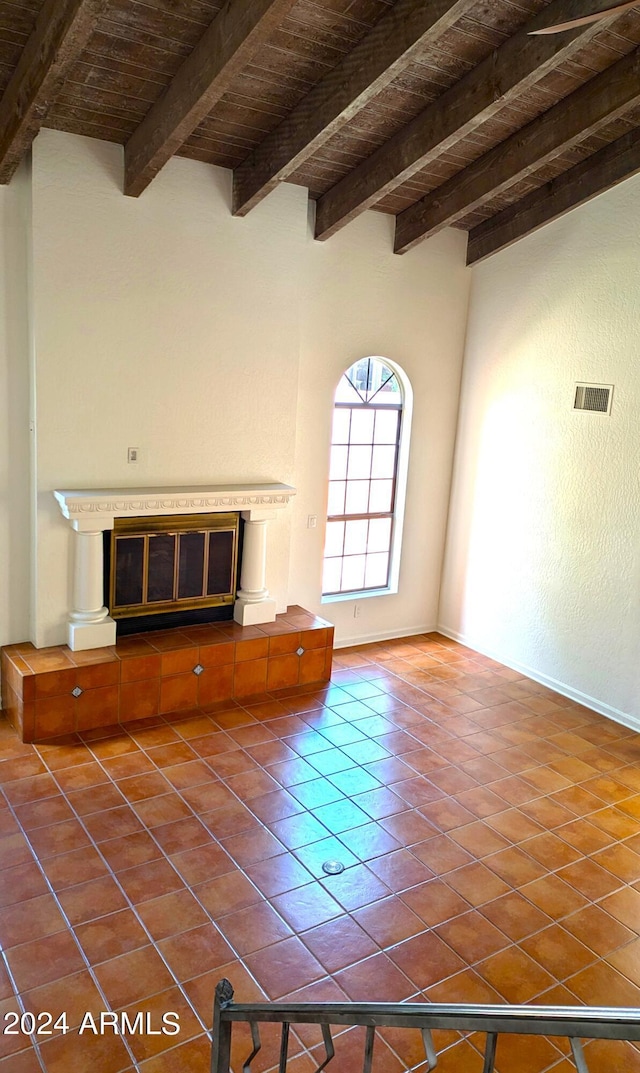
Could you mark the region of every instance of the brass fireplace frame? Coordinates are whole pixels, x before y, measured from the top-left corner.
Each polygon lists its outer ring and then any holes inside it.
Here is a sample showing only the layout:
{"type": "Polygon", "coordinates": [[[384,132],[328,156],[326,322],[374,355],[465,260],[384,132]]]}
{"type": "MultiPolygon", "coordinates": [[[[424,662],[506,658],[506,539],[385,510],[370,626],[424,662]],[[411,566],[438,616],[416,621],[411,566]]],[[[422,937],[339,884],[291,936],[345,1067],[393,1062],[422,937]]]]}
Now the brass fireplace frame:
{"type": "Polygon", "coordinates": [[[184,611],[188,611],[233,604],[236,598],[240,519],[239,512],[185,515],[140,517],[127,518],[116,517],[110,536],[110,556],[108,586],[109,600],[109,613],[115,620],[184,611]],[[116,589],[117,549],[118,539],[134,537],[143,537],[142,602],[127,604],[116,604],[116,589]],[[159,533],[176,536],[174,556],[173,599],[148,602],[149,564],[149,538],[159,533]],[[202,586],[202,596],[177,597],[180,563],[180,547],[179,540],[182,533],[200,533],[205,535],[203,559],[202,586]],[[214,532],[229,532],[233,534],[230,570],[231,589],[227,592],[212,594],[206,593],[209,563],[210,534],[214,532]]]}

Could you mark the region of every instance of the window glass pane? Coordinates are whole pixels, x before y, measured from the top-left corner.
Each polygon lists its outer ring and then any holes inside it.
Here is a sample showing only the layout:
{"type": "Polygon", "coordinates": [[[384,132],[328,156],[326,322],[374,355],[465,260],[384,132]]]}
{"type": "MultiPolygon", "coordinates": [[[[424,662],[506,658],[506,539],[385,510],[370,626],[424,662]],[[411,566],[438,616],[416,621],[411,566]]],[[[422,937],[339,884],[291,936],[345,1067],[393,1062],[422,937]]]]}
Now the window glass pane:
{"type": "Polygon", "coordinates": [[[332,436],[332,444],[346,444],[349,440],[349,433],[351,414],[353,412],[349,409],[335,408],[334,412],[332,436]]]}
{"type": "Polygon", "coordinates": [[[347,556],[343,561],[342,586],[342,591],[357,590],[362,589],[364,585],[365,566],[366,556],[364,555],[347,556]]]}
{"type": "Polygon", "coordinates": [[[373,441],[373,432],[375,413],[372,409],[363,408],[359,410],[353,410],[352,414],[350,443],[368,444],[373,441]]]}
{"type": "Polygon", "coordinates": [[[354,404],[361,404],[363,400],[356,389],[353,387],[346,374],[341,377],[336,393],[335,398],[335,402],[354,404]]]}
{"type": "Polygon", "coordinates": [[[346,521],[344,551],[345,555],[352,554],[364,554],[367,549],[367,538],[368,520],[362,520],[346,521]]]}
{"type": "Polygon", "coordinates": [[[391,511],[392,501],[393,482],[390,480],[376,480],[371,482],[371,487],[369,503],[369,511],[372,513],[387,513],[391,511]]]}
{"type": "Polygon", "coordinates": [[[342,562],[342,558],[329,558],[324,561],[323,574],[323,593],[340,592],[340,585],[342,562]]]}
{"type": "Polygon", "coordinates": [[[364,400],[369,401],[375,398],[384,404],[388,401],[400,401],[401,397],[399,385],[394,373],[383,362],[375,358],[362,359],[349,369],[346,375],[358,392],[362,395],[364,400]]]}
{"type": "MultiPolygon", "coordinates": [[[[330,480],[344,480],[346,476],[348,450],[347,446],[333,446],[331,450],[330,480]]],[[[380,473],[378,476],[386,476],[387,474],[380,473]]],[[[382,450],[388,450],[388,448],[382,448],[382,450]]]]}
{"type": "Polygon", "coordinates": [[[393,478],[395,471],[396,450],[395,446],[377,446],[373,447],[372,477],[377,478],[393,478]]]}
{"type": "Polygon", "coordinates": [[[398,429],[399,411],[390,411],[376,410],[374,437],[374,442],[378,444],[388,444],[396,442],[398,429]]]}
{"type": "Polygon", "coordinates": [[[368,358],[363,358],[350,367],[344,375],[343,379],[351,383],[359,395],[361,401],[365,401],[368,395],[371,373],[372,361],[368,358]]]}
{"type": "Polygon", "coordinates": [[[346,505],[344,510],[336,513],[357,514],[368,513],[369,491],[369,481],[347,481],[346,498],[346,505]]]}
{"type": "Polygon", "coordinates": [[[345,496],[346,482],[329,482],[328,515],[341,515],[345,513],[344,505],[345,503],[345,496]]]}
{"type": "Polygon", "coordinates": [[[391,518],[370,519],[367,548],[367,552],[380,552],[389,550],[391,534],[391,518]]]}
{"type": "Polygon", "coordinates": [[[386,586],[388,579],[388,553],[377,553],[366,556],[365,580],[365,586],[368,587],[386,586]]]}
{"type": "Polygon", "coordinates": [[[369,397],[376,405],[398,405],[402,401],[401,397],[400,386],[396,377],[388,368],[380,363],[376,363],[379,367],[379,371],[376,376],[369,397]]]}
{"type": "Polygon", "coordinates": [[[362,479],[369,478],[371,471],[372,447],[364,445],[350,446],[349,453],[347,475],[349,479],[362,479]]]}
{"type": "Polygon", "coordinates": [[[343,552],[344,531],[345,523],[342,521],[333,522],[329,521],[326,529],[325,550],[325,556],[341,556],[343,552]]]}

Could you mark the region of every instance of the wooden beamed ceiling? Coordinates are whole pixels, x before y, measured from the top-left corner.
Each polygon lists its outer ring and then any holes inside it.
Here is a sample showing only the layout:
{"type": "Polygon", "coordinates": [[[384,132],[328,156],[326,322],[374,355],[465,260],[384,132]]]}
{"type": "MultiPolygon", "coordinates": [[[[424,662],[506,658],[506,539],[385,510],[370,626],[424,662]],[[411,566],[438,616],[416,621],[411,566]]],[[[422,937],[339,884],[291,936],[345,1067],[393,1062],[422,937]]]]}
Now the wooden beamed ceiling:
{"type": "Polygon", "coordinates": [[[401,254],[448,225],[469,231],[468,263],[486,257],[640,170],[640,8],[559,35],[531,36],[530,31],[599,10],[603,0],[335,0],[65,0],[0,0],[0,182],[8,182],[42,125],[117,142],[124,146],[123,193],[139,197],[174,153],[233,169],[233,213],[244,217],[282,180],[306,185],[316,203],[316,237],[325,240],[368,208],[396,215],[395,251],[401,254]]]}
{"type": "Polygon", "coordinates": [[[180,67],[164,94],[153,106],[125,145],[125,170],[124,193],[131,196],[138,196],[164,165],[176,152],[232,85],[234,76],[248,64],[256,51],[293,7],[297,0],[228,0],[180,67]]]}
{"type": "Polygon", "coordinates": [[[40,128],[49,106],[55,98],[68,70],[79,55],[92,34],[96,19],[105,5],[106,0],[70,0],[62,5],[56,0],[46,0],[31,34],[18,60],[14,73],[0,100],[0,182],[5,183],[11,179],[22,157],[40,128]]]}
{"type": "Polygon", "coordinates": [[[464,14],[469,5],[468,0],[436,0],[421,4],[411,0],[398,0],[363,39],[315,86],[234,172],[234,213],[244,215],[281,180],[288,177],[368,104],[401,73],[428,42],[436,42],[439,36],[464,14]]]}

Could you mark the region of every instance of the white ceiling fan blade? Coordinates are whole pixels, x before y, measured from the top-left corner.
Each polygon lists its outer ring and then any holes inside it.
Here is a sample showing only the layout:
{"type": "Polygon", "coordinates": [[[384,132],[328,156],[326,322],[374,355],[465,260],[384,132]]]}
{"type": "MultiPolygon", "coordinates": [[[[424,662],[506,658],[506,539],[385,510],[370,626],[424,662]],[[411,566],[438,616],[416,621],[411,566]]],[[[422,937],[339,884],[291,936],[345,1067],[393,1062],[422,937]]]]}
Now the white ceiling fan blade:
{"type": "Polygon", "coordinates": [[[618,14],[635,7],[640,4],[640,0],[627,0],[627,2],[584,16],[556,25],[532,31],[530,31],[530,35],[541,35],[558,33],[563,31],[570,30],[618,14]]]}

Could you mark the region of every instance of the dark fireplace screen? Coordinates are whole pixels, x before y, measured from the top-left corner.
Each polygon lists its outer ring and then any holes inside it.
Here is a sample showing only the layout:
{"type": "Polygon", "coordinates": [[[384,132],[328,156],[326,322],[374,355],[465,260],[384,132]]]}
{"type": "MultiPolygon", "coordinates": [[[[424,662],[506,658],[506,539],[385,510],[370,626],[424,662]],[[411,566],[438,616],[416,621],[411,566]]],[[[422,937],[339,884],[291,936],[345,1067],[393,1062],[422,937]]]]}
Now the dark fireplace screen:
{"type": "Polygon", "coordinates": [[[237,568],[239,518],[238,513],[121,519],[116,518],[111,537],[109,578],[110,612],[115,619],[211,607],[233,603],[235,599],[237,568]]]}

